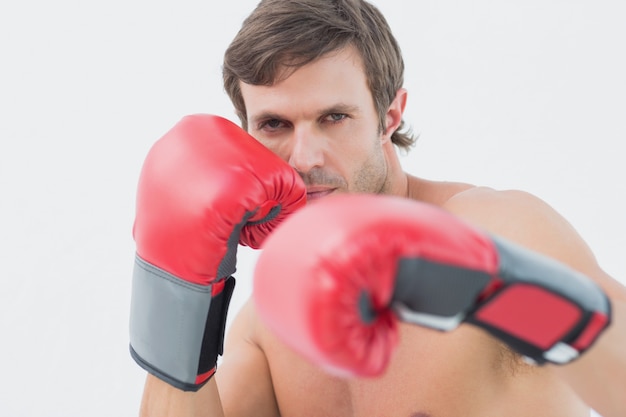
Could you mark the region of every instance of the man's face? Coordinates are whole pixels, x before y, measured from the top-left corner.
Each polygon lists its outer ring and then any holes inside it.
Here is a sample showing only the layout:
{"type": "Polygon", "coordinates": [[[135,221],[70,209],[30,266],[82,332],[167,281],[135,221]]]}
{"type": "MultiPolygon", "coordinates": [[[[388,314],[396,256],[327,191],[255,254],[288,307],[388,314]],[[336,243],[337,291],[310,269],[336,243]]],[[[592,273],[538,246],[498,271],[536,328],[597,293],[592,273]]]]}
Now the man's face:
{"type": "Polygon", "coordinates": [[[307,186],[307,196],[309,201],[334,193],[353,192],[383,193],[387,185],[387,163],[382,145],[390,139],[380,133],[378,118],[368,86],[360,58],[352,48],[346,48],[315,61],[298,69],[287,78],[271,86],[257,86],[241,83],[241,90],[246,105],[249,133],[299,172],[307,186]]]}

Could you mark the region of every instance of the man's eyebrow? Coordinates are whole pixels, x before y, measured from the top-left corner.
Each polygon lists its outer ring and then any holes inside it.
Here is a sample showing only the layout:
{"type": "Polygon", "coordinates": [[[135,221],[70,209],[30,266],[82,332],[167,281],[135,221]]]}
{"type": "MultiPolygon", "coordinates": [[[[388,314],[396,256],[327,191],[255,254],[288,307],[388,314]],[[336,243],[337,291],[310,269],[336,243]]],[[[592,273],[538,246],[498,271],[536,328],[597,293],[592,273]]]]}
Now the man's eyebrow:
{"type": "Polygon", "coordinates": [[[359,111],[359,106],[342,103],[338,103],[321,110],[319,113],[320,116],[326,115],[334,113],[346,113],[351,114],[355,113],[359,111]]]}
{"type": "Polygon", "coordinates": [[[282,116],[274,112],[267,111],[263,111],[259,113],[254,115],[251,115],[249,119],[249,124],[252,125],[259,122],[259,121],[266,120],[276,119],[279,120],[284,120],[286,119],[282,116]]]}

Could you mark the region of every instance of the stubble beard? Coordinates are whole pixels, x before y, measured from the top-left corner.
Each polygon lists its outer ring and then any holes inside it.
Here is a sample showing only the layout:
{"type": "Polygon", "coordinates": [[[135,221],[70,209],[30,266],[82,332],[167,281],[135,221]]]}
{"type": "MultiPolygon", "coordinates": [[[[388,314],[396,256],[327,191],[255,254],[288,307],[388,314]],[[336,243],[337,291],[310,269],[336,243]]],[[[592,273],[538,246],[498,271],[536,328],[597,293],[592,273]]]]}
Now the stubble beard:
{"type": "Polygon", "coordinates": [[[341,192],[352,193],[383,194],[387,194],[391,188],[387,162],[385,158],[383,149],[380,145],[381,136],[377,136],[372,144],[368,158],[364,162],[353,175],[354,180],[352,184],[348,183],[345,178],[335,174],[327,172],[322,168],[315,168],[306,173],[298,172],[306,185],[323,185],[335,188],[341,192]]]}
{"type": "Polygon", "coordinates": [[[390,182],[387,162],[384,156],[384,152],[380,144],[380,138],[377,138],[377,142],[373,146],[369,157],[355,175],[354,185],[350,191],[359,193],[388,194],[390,187],[390,182]]]}

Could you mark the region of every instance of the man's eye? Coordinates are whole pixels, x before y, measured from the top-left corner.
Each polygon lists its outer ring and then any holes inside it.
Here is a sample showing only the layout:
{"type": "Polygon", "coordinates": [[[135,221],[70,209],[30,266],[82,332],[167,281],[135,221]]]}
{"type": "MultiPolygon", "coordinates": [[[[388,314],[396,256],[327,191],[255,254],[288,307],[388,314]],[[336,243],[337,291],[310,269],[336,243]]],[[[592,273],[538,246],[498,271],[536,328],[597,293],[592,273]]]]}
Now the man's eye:
{"type": "Polygon", "coordinates": [[[269,119],[260,123],[258,128],[259,130],[266,129],[276,129],[281,128],[282,124],[281,120],[275,119],[269,119]]]}
{"type": "Polygon", "coordinates": [[[347,115],[342,113],[332,113],[327,116],[328,121],[333,122],[333,123],[340,122],[347,118],[347,115]]]}

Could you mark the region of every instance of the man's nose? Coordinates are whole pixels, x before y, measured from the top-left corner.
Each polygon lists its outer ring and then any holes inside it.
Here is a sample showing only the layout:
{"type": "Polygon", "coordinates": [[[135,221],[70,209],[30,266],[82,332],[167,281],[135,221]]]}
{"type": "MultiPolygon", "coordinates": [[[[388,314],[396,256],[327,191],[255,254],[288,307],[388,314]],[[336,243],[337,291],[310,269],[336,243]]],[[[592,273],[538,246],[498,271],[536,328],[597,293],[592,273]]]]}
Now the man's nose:
{"type": "Polygon", "coordinates": [[[297,171],[305,174],[314,168],[322,166],[324,161],[323,152],[324,140],[315,132],[309,128],[296,128],[293,133],[291,152],[288,159],[288,163],[297,171]]]}

